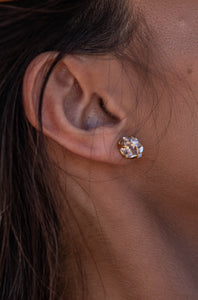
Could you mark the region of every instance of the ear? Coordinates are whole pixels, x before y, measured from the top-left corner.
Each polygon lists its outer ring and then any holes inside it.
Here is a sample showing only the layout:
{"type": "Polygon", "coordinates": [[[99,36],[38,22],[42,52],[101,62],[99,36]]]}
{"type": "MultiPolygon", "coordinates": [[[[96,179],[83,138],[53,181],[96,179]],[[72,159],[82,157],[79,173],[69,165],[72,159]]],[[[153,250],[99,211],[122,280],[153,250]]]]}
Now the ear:
{"type": "MultiPolygon", "coordinates": [[[[115,96],[108,87],[109,73],[109,61],[92,56],[83,57],[75,55],[70,55],[61,59],[54,68],[48,80],[44,94],[42,111],[43,129],[44,134],[52,139],[73,153],[85,158],[111,163],[119,162],[123,160],[118,150],[117,143],[124,132],[125,122],[125,114],[115,96]]],[[[45,72],[50,66],[57,53],[51,52],[46,52],[36,57],[29,66],[24,76],[23,93],[24,109],[29,122],[38,130],[38,110],[40,93],[45,72]]]]}

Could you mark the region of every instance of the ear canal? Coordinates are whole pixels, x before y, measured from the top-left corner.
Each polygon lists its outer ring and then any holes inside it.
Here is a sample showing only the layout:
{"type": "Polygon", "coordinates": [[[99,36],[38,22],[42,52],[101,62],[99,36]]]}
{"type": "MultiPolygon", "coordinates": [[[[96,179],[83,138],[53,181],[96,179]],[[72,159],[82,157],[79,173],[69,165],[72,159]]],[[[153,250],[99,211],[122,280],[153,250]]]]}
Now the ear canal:
{"type": "Polygon", "coordinates": [[[119,122],[119,118],[110,113],[107,109],[104,103],[103,99],[96,94],[92,95],[91,100],[85,109],[84,115],[83,118],[83,129],[88,130],[90,130],[99,127],[108,126],[112,126],[119,122]]]}

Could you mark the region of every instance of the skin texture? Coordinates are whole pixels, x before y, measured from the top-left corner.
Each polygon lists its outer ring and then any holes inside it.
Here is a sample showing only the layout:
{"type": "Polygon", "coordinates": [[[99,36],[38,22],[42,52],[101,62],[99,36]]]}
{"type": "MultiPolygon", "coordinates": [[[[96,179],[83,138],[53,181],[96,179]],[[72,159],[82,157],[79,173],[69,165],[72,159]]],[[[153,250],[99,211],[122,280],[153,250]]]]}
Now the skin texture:
{"type": "MultiPolygon", "coordinates": [[[[79,227],[73,223],[74,239],[79,245],[87,275],[89,292],[88,299],[124,299],[198,299],[197,281],[198,277],[198,197],[198,141],[197,137],[198,127],[197,108],[198,82],[198,61],[197,57],[198,45],[198,3],[194,0],[161,1],[157,0],[143,1],[134,1],[135,8],[143,14],[152,34],[153,60],[158,69],[154,69],[152,77],[153,89],[143,85],[138,73],[134,71],[130,64],[122,65],[110,56],[100,57],[80,57],[76,56],[63,59],[55,69],[48,83],[44,99],[44,128],[50,156],[61,169],[57,168],[60,183],[69,200],[79,227]],[[143,158],[138,160],[127,160],[121,157],[117,148],[117,142],[121,136],[135,134],[145,147],[143,158]],[[107,110],[117,118],[114,124],[112,116],[106,115],[92,95],[97,95],[103,98],[107,110]],[[136,108],[136,94],[139,94],[139,104],[136,108]],[[157,103],[153,112],[150,114],[153,103],[157,103]]],[[[35,60],[26,73],[24,81],[24,105],[28,119],[36,128],[36,92],[39,88],[39,83],[35,81],[47,59],[55,54],[47,53],[35,60]]],[[[61,271],[64,277],[67,261],[61,260],[61,271]]],[[[62,237],[63,258],[65,237],[63,227],[62,237]]]]}

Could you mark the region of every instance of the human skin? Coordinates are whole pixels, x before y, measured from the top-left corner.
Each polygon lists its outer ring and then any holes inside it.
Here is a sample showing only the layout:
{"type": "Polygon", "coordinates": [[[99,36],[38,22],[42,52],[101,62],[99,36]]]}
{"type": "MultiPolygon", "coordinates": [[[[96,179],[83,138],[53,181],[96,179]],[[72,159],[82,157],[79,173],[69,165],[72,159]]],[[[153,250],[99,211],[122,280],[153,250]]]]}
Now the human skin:
{"type": "MultiPolygon", "coordinates": [[[[46,89],[46,99],[51,100],[44,104],[44,122],[44,127],[50,156],[62,170],[58,171],[60,181],[78,222],[80,230],[73,224],[76,241],[78,240],[87,274],[89,293],[88,300],[111,299],[119,300],[136,299],[198,299],[197,281],[198,277],[198,197],[198,137],[197,99],[198,91],[198,34],[198,4],[196,0],[165,1],[157,0],[131,2],[144,16],[153,37],[153,50],[154,60],[166,79],[166,83],[156,76],[153,76],[155,94],[149,89],[144,91],[141,80],[130,65],[126,65],[127,73],[123,71],[123,66],[109,55],[105,57],[96,56],[79,58],[65,60],[55,69],[46,89]],[[92,134],[75,131],[75,136],[69,126],[65,131],[70,137],[70,144],[65,136],[54,131],[54,124],[59,121],[54,114],[52,127],[48,106],[53,112],[53,92],[57,90],[55,99],[58,99],[60,88],[57,83],[70,87],[73,71],[88,100],[96,92],[107,100],[108,110],[121,118],[122,122],[118,126],[117,137],[136,133],[144,147],[143,159],[127,160],[120,156],[117,146],[115,136],[111,139],[110,130],[114,133],[113,128],[94,129],[92,134]],[[153,98],[157,93],[159,102],[152,114],[150,114],[153,98]],[[138,107],[135,107],[136,93],[143,89],[138,107]],[[66,65],[71,72],[69,76],[64,69],[66,65]],[[88,145],[92,138],[93,148],[88,145]],[[100,144],[96,138],[101,135],[100,144]],[[75,145],[82,148],[81,153],[75,145]],[[141,125],[137,131],[137,124],[141,125]]],[[[29,96],[24,88],[24,103],[27,116],[32,124],[36,126],[35,118],[31,117],[32,111],[29,107],[29,96]]],[[[82,125],[76,123],[75,116],[68,100],[67,109],[64,116],[77,128],[82,125]]],[[[25,86],[29,87],[29,82],[33,75],[31,66],[25,78],[25,86]]],[[[100,122],[105,121],[98,109],[91,111],[100,122]]],[[[67,242],[62,228],[62,250],[67,242]]],[[[67,262],[61,261],[62,272],[67,271],[67,262]]],[[[63,119],[62,126],[67,126],[63,119]]],[[[62,112],[59,119],[64,118],[62,112]]],[[[34,61],[35,67],[39,61],[34,61]]],[[[61,110],[57,109],[57,116],[61,110]]]]}

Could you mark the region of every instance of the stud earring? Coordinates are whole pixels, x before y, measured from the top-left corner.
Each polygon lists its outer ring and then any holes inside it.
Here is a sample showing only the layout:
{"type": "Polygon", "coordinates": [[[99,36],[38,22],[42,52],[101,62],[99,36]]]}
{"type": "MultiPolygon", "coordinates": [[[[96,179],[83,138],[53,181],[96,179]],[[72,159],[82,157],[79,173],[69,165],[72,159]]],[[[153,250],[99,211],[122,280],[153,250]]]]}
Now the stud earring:
{"type": "Polygon", "coordinates": [[[118,146],[119,150],[122,156],[128,159],[131,159],[143,157],[142,156],[144,148],[140,143],[138,139],[132,136],[128,136],[130,137],[123,137],[120,141],[119,139],[118,146]]]}

